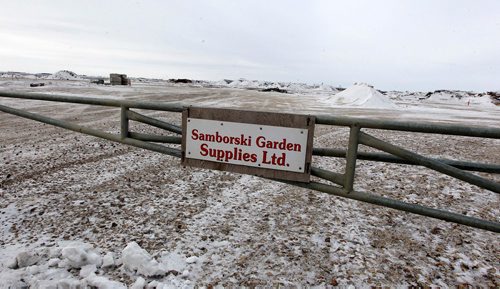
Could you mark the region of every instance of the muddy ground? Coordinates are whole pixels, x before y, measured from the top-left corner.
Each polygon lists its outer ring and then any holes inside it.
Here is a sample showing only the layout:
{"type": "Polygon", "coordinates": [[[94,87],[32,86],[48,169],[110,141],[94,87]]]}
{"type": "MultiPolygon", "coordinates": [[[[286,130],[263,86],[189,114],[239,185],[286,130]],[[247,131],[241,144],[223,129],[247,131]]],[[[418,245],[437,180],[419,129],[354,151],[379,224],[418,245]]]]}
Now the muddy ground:
{"type": "MultiPolygon", "coordinates": [[[[132,240],[158,258],[172,251],[185,256],[199,256],[200,262],[189,265],[191,285],[336,285],[446,285],[469,284],[500,287],[500,242],[497,234],[333,196],[245,175],[181,167],[179,159],[153,152],[118,144],[24,119],[0,112],[0,249],[0,270],[7,271],[6,265],[14,249],[54,246],[60,240],[77,240],[89,243],[105,252],[119,253],[132,240]]],[[[500,197],[494,193],[421,167],[358,161],[355,188],[410,202],[448,210],[500,222],[500,197]]],[[[50,88],[45,92],[100,96],[105,95],[126,99],[184,102],[199,105],[281,111],[296,111],[297,107],[308,113],[339,113],[352,116],[372,116],[412,119],[407,111],[382,112],[359,109],[330,110],[321,105],[311,104],[312,97],[288,97],[280,94],[241,90],[152,85],[136,88],[97,88],[70,83],[50,88]]],[[[412,133],[364,130],[376,136],[428,156],[500,164],[500,140],[412,133]]],[[[0,98],[0,104],[16,107],[115,133],[119,133],[119,110],[114,108],[8,99],[0,98]]],[[[315,147],[345,148],[349,132],[345,128],[318,126],[315,132],[315,147]]],[[[478,111],[461,121],[466,124],[498,126],[499,113],[478,111]]],[[[313,163],[320,167],[342,172],[346,163],[339,158],[315,158],[313,163]]],[[[117,268],[101,272],[111,279],[130,285],[137,277],[117,268]]],[[[452,117],[442,120],[431,112],[425,118],[425,109],[419,110],[419,119],[460,122],[459,113],[444,108],[452,117]]],[[[141,111],[146,114],[180,124],[180,115],[173,113],[141,111]]],[[[159,130],[133,123],[132,130],[165,134],[159,130]]],[[[28,91],[23,87],[3,83],[6,88],[28,91]]],[[[500,175],[480,174],[500,182],[500,175]]]]}

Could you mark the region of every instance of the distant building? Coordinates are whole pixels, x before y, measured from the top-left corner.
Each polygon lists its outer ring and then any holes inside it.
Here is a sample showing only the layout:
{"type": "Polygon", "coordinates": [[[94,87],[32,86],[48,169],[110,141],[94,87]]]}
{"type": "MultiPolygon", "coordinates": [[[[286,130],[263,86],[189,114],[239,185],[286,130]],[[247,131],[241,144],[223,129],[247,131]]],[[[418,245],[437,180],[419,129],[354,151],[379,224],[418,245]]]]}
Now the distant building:
{"type": "Polygon", "coordinates": [[[110,74],[110,84],[113,85],[131,85],[131,83],[130,79],[128,79],[126,74],[119,74],[114,73],[110,74]]]}

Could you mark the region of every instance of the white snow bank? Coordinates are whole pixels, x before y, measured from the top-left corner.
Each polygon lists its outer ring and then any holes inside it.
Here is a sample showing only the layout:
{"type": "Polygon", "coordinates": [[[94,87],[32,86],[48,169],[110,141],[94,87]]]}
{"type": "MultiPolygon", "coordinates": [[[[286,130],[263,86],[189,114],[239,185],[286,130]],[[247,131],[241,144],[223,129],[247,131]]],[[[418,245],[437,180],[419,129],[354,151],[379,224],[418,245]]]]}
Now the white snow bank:
{"type": "Polygon", "coordinates": [[[300,94],[329,94],[333,93],[338,92],[338,89],[330,85],[324,84],[308,84],[304,83],[284,82],[265,81],[253,80],[249,80],[242,78],[235,80],[230,80],[226,79],[218,81],[201,81],[202,86],[204,85],[216,87],[227,88],[250,89],[258,90],[272,88],[277,88],[285,90],[289,93],[300,94]]]}
{"type": "Polygon", "coordinates": [[[392,109],[397,107],[389,98],[379,92],[371,86],[367,84],[363,83],[357,83],[352,86],[348,88],[343,91],[338,93],[333,96],[327,98],[326,102],[331,105],[340,106],[350,106],[372,108],[392,109]]]}
{"type": "Polygon", "coordinates": [[[27,250],[19,250],[12,259],[5,262],[0,257],[0,288],[16,288],[20,287],[41,288],[86,288],[90,286],[101,288],[117,289],[126,288],[126,285],[118,281],[114,281],[107,273],[116,270],[122,270],[130,276],[136,275],[136,281],[131,287],[136,288],[145,288],[148,279],[160,279],[164,283],[156,282],[159,287],[151,286],[147,288],[179,288],[191,287],[188,279],[192,276],[189,270],[185,270],[188,265],[191,269],[200,262],[200,258],[196,256],[186,257],[175,252],[165,252],[157,262],[146,250],[134,242],[129,243],[123,250],[121,255],[116,255],[112,252],[108,252],[101,256],[101,249],[97,249],[91,244],[75,241],[60,241],[57,246],[43,247],[27,250]],[[80,271],[71,270],[76,268],[80,271]],[[123,264],[123,268],[118,266],[123,264]],[[77,276],[73,272],[78,272],[77,276]]]}
{"type": "Polygon", "coordinates": [[[127,286],[120,282],[110,280],[107,278],[103,276],[98,276],[94,274],[96,273],[92,273],[85,279],[88,283],[88,285],[93,286],[100,289],[127,289],[127,286]]]}
{"type": "Polygon", "coordinates": [[[476,107],[487,108],[491,108],[496,107],[490,95],[484,94],[480,94],[472,92],[457,91],[449,90],[442,90],[431,93],[426,94],[427,98],[423,99],[423,102],[428,103],[448,104],[455,105],[476,107]]]}
{"type": "Polygon", "coordinates": [[[40,256],[37,255],[32,252],[20,252],[16,257],[14,263],[10,264],[9,267],[14,269],[17,268],[22,268],[30,266],[35,264],[40,260],[40,256]]]}
{"type": "Polygon", "coordinates": [[[466,97],[464,100],[465,104],[469,106],[479,106],[485,108],[489,108],[496,107],[496,105],[495,105],[490,97],[491,96],[485,95],[487,96],[475,97],[466,97]]]}
{"type": "MultiPolygon", "coordinates": [[[[67,278],[58,280],[38,280],[34,281],[34,283],[29,287],[34,288],[85,288],[86,286],[86,282],[84,281],[79,281],[75,279],[70,277],[71,278],[67,278]]],[[[9,288],[18,288],[18,287],[6,287],[9,288]]],[[[20,287],[19,288],[23,288],[24,287],[20,287]]]]}
{"type": "Polygon", "coordinates": [[[73,268],[80,268],[86,265],[95,265],[98,267],[100,267],[102,263],[102,258],[94,249],[91,245],[79,242],[74,242],[69,244],[61,250],[62,257],[64,263],[73,268]]]}
{"type": "Polygon", "coordinates": [[[79,276],[83,278],[85,278],[93,274],[97,271],[96,265],[94,264],[90,264],[92,265],[86,265],[81,268],[79,276]]]}
{"type": "Polygon", "coordinates": [[[168,270],[173,270],[178,272],[182,272],[185,268],[187,265],[186,258],[183,256],[175,252],[167,252],[162,255],[159,260],[168,270]]]}
{"type": "Polygon", "coordinates": [[[103,258],[102,268],[111,267],[115,265],[115,261],[114,254],[112,252],[108,252],[103,258]]]}
{"type": "Polygon", "coordinates": [[[134,283],[130,286],[130,289],[143,289],[146,285],[147,283],[145,279],[141,277],[138,277],[134,283]]]}
{"type": "Polygon", "coordinates": [[[197,262],[199,258],[196,256],[190,256],[192,257],[188,257],[186,260],[186,263],[190,264],[195,263],[197,262]]]}
{"type": "Polygon", "coordinates": [[[0,72],[0,78],[4,78],[21,79],[36,79],[39,78],[35,75],[29,74],[30,73],[16,72],[0,72]]]}
{"type": "Polygon", "coordinates": [[[82,80],[82,78],[80,77],[75,73],[71,71],[65,70],[61,70],[51,75],[47,76],[47,79],[62,80],[82,80]]]}
{"type": "Polygon", "coordinates": [[[135,242],[130,242],[125,248],[122,253],[123,266],[127,269],[131,271],[135,271],[139,274],[148,277],[165,275],[167,271],[164,265],[159,263],[155,260],[152,257],[147,251],[143,249],[135,242]]]}

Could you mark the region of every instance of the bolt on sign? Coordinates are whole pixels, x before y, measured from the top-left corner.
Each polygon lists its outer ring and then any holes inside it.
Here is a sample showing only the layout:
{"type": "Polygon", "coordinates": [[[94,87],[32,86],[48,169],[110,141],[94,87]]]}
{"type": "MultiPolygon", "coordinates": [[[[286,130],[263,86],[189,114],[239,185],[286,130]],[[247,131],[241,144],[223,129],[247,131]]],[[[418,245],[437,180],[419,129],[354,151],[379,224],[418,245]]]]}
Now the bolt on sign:
{"type": "Polygon", "coordinates": [[[247,111],[227,109],[203,108],[191,107],[183,111],[182,128],[182,165],[256,175],[271,178],[305,182],[309,182],[311,166],[313,137],[315,121],[314,116],[277,113],[247,111]]]}

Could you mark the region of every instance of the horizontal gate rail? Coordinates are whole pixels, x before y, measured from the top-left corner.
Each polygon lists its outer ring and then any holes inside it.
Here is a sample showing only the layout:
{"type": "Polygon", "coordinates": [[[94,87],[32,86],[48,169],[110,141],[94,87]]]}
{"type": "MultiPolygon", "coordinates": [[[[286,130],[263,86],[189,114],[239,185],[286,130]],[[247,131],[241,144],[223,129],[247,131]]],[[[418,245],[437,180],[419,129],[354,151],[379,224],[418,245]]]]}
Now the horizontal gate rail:
{"type": "Polygon", "coordinates": [[[360,143],[364,144],[395,155],[401,158],[410,160],[418,164],[440,172],[464,181],[500,194],[500,184],[483,178],[448,165],[419,155],[404,149],[388,143],[374,137],[365,133],[361,132],[359,136],[360,143]]]}
{"type": "MultiPolygon", "coordinates": [[[[478,163],[462,161],[450,160],[451,159],[431,158],[434,160],[439,161],[454,167],[464,170],[491,173],[500,174],[500,165],[494,164],[482,163],[478,163]]],[[[418,165],[417,163],[409,160],[403,159],[393,155],[385,153],[378,153],[358,151],[357,154],[357,158],[361,160],[374,161],[384,162],[391,163],[413,165],[418,165]]],[[[342,149],[322,148],[313,148],[313,155],[320,156],[334,157],[341,158],[346,158],[347,150],[342,149]]]]}
{"type": "Polygon", "coordinates": [[[73,131],[86,134],[97,137],[133,146],[154,151],[165,154],[177,157],[181,157],[181,152],[180,150],[134,139],[130,138],[123,138],[119,135],[104,132],[72,123],[55,119],[24,111],[0,105],[0,111],[48,124],[67,129],[73,131]]]}
{"type": "Polygon", "coordinates": [[[129,132],[129,136],[134,139],[150,142],[166,143],[175,144],[181,144],[181,137],[172,136],[154,135],[135,132],[129,132]]]}
{"type": "MultiPolygon", "coordinates": [[[[316,124],[350,127],[348,150],[327,148],[313,148],[313,154],[317,156],[342,157],[346,159],[346,169],[343,174],[316,167],[311,168],[312,176],[333,183],[334,185],[312,181],[308,183],[274,180],[281,182],[330,194],[447,221],[495,232],[500,233],[500,223],[476,218],[443,210],[426,207],[359,191],[354,188],[356,159],[393,163],[424,166],[500,194],[500,184],[464,171],[465,170],[500,174],[500,164],[477,163],[425,157],[391,144],[362,132],[361,129],[366,128],[452,135],[500,139],[500,128],[482,127],[471,127],[462,125],[415,122],[330,116],[321,115],[316,117],[316,124]],[[386,153],[377,153],[358,151],[359,143],[384,151],[386,153]]],[[[174,112],[182,112],[185,106],[175,103],[165,103],[73,96],[7,92],[0,91],[0,97],[107,106],[120,108],[120,134],[113,134],[18,109],[0,105],[0,111],[82,133],[180,158],[182,153],[179,149],[161,145],[156,143],[181,144],[181,137],[177,136],[148,134],[130,131],[129,124],[130,120],[150,125],[177,134],[183,133],[180,127],[136,112],[129,109],[141,109],[174,112]]]]}
{"type": "Polygon", "coordinates": [[[21,99],[39,100],[48,101],[71,103],[94,105],[116,107],[122,107],[151,110],[177,112],[182,112],[185,106],[181,104],[146,101],[123,100],[97,97],[85,97],[61,95],[51,94],[52,95],[37,93],[20,93],[0,91],[0,96],[5,97],[21,99]]]}
{"type": "Polygon", "coordinates": [[[500,139],[500,128],[480,127],[468,126],[453,124],[443,124],[420,122],[397,121],[393,120],[368,119],[363,118],[343,117],[326,115],[316,115],[316,123],[319,124],[339,126],[349,126],[358,125],[363,128],[369,128],[387,130],[392,130],[414,132],[438,134],[468,136],[475,137],[500,139]]]}
{"type": "Polygon", "coordinates": [[[128,119],[132,120],[151,125],[152,126],[159,128],[179,134],[182,134],[182,131],[181,127],[165,122],[143,115],[133,111],[128,110],[126,113],[128,118],[128,119]]]}
{"type": "Polygon", "coordinates": [[[311,173],[312,175],[322,179],[330,181],[343,187],[345,182],[345,178],[344,174],[342,174],[326,170],[320,168],[312,167],[311,169],[311,173]]]}

